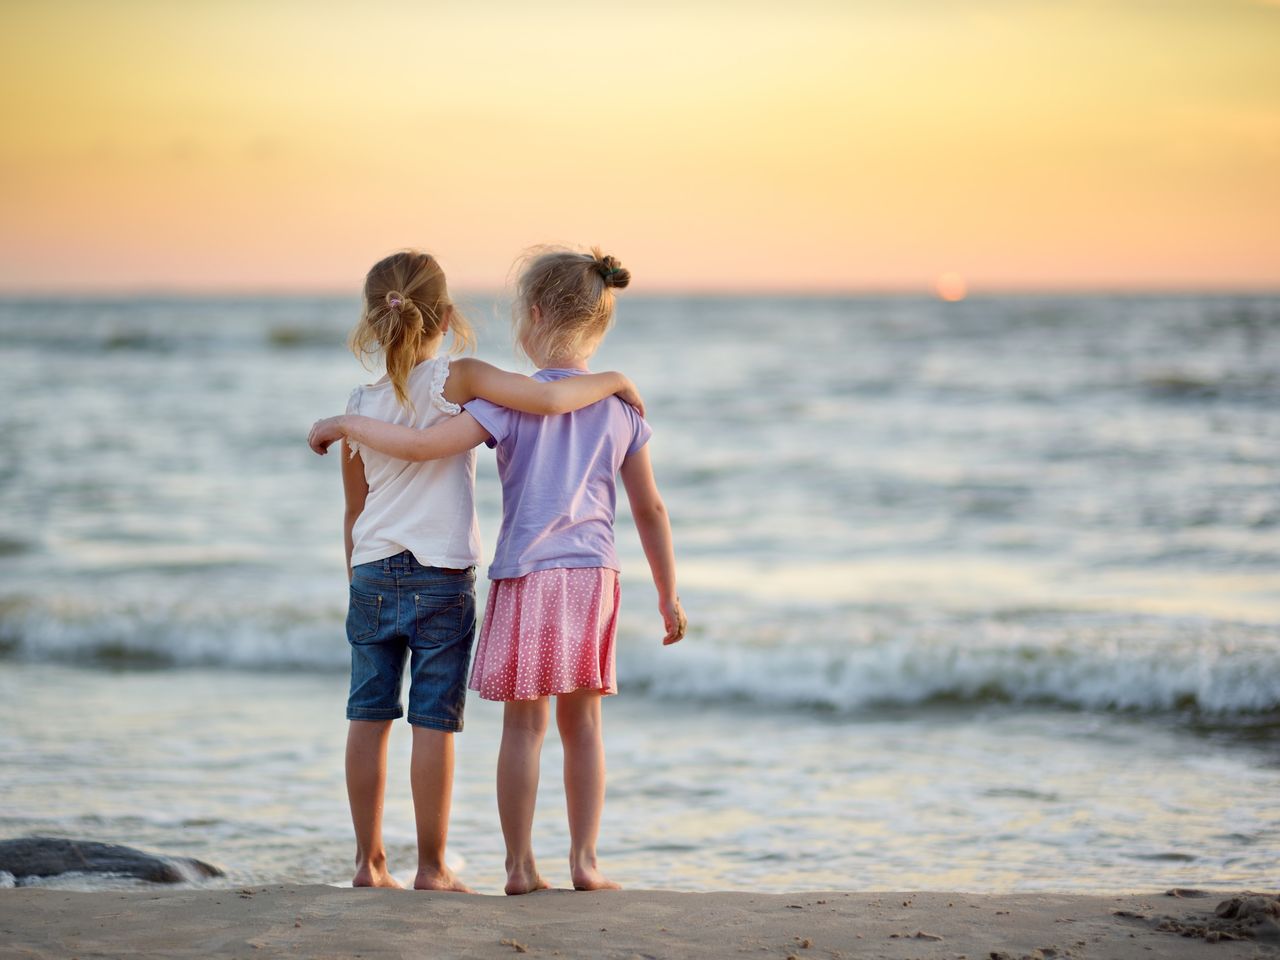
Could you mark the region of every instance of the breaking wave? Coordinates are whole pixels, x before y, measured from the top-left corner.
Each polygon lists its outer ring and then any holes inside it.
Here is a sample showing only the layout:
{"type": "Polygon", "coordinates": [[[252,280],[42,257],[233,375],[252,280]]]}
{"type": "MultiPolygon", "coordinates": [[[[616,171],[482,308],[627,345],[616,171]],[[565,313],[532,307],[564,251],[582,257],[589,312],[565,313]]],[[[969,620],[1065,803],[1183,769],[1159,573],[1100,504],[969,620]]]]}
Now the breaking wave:
{"type": "MultiPolygon", "coordinates": [[[[660,648],[647,619],[631,621],[624,612],[619,647],[619,676],[623,689],[653,697],[718,702],[739,701],[777,708],[814,708],[842,715],[881,707],[939,703],[1051,704],[1076,709],[1146,713],[1191,711],[1225,720],[1280,713],[1280,630],[1272,626],[1205,620],[1054,613],[959,618],[926,624],[878,620],[876,611],[846,611],[815,616],[782,615],[749,631],[723,617],[710,618],[718,629],[692,635],[676,649],[660,648]]],[[[199,667],[341,671],[349,663],[339,606],[234,605],[214,600],[189,600],[172,607],[78,603],[65,599],[8,601],[0,607],[0,657],[107,667],[199,667]]]]}

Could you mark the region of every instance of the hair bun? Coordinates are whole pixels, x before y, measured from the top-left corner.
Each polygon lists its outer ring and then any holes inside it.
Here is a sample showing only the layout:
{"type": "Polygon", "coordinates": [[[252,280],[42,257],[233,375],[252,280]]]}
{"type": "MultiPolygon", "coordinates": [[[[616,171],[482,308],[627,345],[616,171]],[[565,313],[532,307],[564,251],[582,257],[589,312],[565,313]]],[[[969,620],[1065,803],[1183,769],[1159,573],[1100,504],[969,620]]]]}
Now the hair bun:
{"type": "Polygon", "coordinates": [[[612,256],[605,256],[597,258],[597,268],[607,287],[624,288],[628,286],[631,276],[629,270],[622,266],[620,261],[612,256]]]}

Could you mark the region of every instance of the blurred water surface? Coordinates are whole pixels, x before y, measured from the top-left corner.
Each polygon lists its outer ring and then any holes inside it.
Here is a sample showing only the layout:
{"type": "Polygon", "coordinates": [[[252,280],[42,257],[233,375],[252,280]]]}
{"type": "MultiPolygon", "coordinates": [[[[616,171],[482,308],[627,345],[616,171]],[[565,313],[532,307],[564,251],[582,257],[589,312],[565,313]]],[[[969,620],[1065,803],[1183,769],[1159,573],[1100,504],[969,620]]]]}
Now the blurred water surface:
{"type": "MultiPolygon", "coordinates": [[[[691,637],[664,651],[647,572],[623,503],[618,534],[625,581],[619,672],[623,696],[608,706],[613,769],[605,846],[631,882],[684,887],[961,886],[971,889],[1124,888],[1152,882],[1261,881],[1280,851],[1280,826],[1270,804],[1280,780],[1280,297],[994,298],[947,304],[915,299],[673,299],[623,296],[618,324],[593,366],[626,370],[643,388],[654,428],[653,455],[675,526],[691,637]]],[[[310,454],[302,440],[312,419],[339,410],[364,373],[341,345],[357,306],[350,300],[153,300],[0,303],[0,720],[0,806],[6,835],[40,830],[207,852],[244,878],[344,879],[348,844],[340,761],[346,654],[337,460],[310,454]],[[94,750],[80,750],[50,713],[92,711],[94,750]]],[[[462,744],[455,850],[483,872],[501,863],[489,778],[499,711],[473,699],[462,744]]],[[[481,327],[481,357],[513,367],[502,303],[477,299],[465,305],[481,327]]],[[[482,451],[478,496],[487,548],[496,538],[499,496],[491,455],[482,451]]],[[[554,849],[564,831],[554,790],[539,813],[554,849]]]]}

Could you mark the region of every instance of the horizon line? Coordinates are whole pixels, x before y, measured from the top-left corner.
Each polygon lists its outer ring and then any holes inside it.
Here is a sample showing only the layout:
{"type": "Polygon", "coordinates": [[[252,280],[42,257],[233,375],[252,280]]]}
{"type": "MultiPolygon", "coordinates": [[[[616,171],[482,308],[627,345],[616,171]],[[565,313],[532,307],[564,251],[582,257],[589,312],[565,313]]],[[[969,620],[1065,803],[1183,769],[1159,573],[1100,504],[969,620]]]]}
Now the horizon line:
{"type": "MultiPolygon", "coordinates": [[[[167,299],[216,300],[359,299],[358,289],[319,287],[256,287],[140,286],[118,288],[94,287],[63,289],[31,288],[0,289],[0,302],[163,300],[167,299]]],[[[1167,285],[1163,284],[1027,285],[971,286],[962,300],[1027,297],[1152,296],[1280,296],[1280,280],[1270,285],[1244,283],[1230,284],[1167,285]]],[[[737,290],[701,287],[667,287],[622,293],[623,299],[718,299],[785,298],[804,299],[915,298],[942,299],[931,285],[838,287],[747,287],[737,290]]],[[[509,287],[463,288],[455,294],[455,298],[510,298],[509,287]]]]}

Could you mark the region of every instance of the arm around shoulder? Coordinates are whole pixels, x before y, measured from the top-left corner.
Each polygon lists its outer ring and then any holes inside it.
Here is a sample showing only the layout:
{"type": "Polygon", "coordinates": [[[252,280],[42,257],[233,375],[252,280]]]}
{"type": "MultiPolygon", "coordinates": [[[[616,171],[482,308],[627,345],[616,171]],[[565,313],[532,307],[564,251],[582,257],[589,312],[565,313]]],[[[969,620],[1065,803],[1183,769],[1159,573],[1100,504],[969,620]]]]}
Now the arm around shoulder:
{"type": "Polygon", "coordinates": [[[503,370],[480,360],[467,358],[454,362],[445,390],[445,397],[453,403],[464,404],[477,397],[520,412],[545,416],[571,412],[617,394],[634,405],[640,406],[639,395],[630,379],[617,371],[569,377],[554,381],[539,381],[518,373],[503,370]]]}
{"type": "Polygon", "coordinates": [[[410,461],[423,461],[443,458],[461,453],[484,441],[489,433],[469,414],[464,412],[425,429],[418,429],[359,415],[343,415],[320,421],[313,425],[307,441],[314,451],[323,455],[334,441],[342,439],[359,447],[366,447],[396,459],[410,461]]]}

